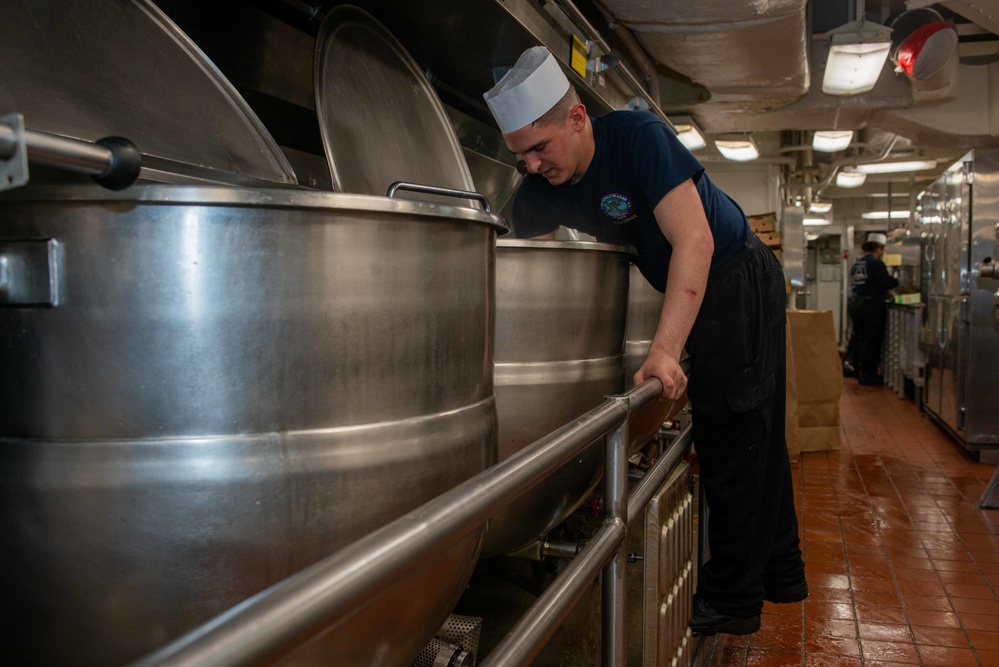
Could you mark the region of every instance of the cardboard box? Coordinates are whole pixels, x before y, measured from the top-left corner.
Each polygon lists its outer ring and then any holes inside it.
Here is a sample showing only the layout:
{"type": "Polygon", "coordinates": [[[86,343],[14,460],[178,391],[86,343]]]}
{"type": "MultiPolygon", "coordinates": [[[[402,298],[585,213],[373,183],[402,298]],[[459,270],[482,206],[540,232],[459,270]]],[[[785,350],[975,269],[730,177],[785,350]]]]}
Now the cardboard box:
{"type": "Polygon", "coordinates": [[[899,304],[917,304],[921,302],[921,293],[911,293],[909,294],[898,294],[893,296],[894,303],[899,304]]]}
{"type": "Polygon", "coordinates": [[[787,311],[789,345],[793,359],[794,377],[798,421],[797,444],[801,452],[840,449],[840,438],[839,401],[842,390],[842,367],[835,336],[831,311],[787,311]]]}
{"type": "Polygon", "coordinates": [[[747,216],[751,229],[755,233],[761,233],[771,232],[776,229],[776,213],[766,213],[766,214],[747,216]]]}
{"type": "Polygon", "coordinates": [[[764,244],[773,249],[779,249],[781,246],[781,234],[777,231],[773,231],[771,232],[757,233],[757,235],[764,243],[764,244]]]}

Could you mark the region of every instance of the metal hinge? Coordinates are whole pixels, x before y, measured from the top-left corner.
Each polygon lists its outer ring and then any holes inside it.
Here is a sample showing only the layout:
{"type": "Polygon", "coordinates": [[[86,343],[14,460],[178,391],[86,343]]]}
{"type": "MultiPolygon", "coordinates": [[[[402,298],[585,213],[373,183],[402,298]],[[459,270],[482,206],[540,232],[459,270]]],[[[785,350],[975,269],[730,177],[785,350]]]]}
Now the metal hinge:
{"type": "Polygon", "coordinates": [[[42,240],[6,241],[0,242],[0,306],[55,306],[58,302],[58,245],[54,239],[42,240]]]}

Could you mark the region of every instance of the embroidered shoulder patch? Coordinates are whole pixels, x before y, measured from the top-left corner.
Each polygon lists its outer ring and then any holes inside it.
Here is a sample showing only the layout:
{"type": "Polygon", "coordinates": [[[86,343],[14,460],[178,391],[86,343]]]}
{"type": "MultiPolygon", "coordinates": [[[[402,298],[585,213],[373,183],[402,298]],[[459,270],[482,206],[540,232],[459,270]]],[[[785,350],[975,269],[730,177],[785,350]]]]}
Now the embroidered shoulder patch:
{"type": "Polygon", "coordinates": [[[610,193],[602,197],[601,202],[601,208],[604,214],[617,221],[622,221],[630,215],[633,207],[632,201],[625,195],[617,193],[610,193]]]}

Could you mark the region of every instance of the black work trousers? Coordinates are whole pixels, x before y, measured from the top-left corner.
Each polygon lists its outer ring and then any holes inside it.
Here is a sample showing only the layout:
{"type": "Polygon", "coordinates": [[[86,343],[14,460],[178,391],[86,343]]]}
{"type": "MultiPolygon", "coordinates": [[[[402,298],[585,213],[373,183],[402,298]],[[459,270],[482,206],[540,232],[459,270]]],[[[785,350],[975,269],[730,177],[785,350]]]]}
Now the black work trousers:
{"type": "Polygon", "coordinates": [[[858,377],[861,381],[878,377],[887,315],[886,294],[854,296],[848,304],[848,310],[853,323],[854,363],[858,377]]]}
{"type": "Polygon", "coordinates": [[[785,285],[783,273],[772,251],[753,235],[740,256],[709,277],[705,297],[686,346],[692,362],[688,393],[692,406],[694,444],[708,506],[708,542],[711,556],[699,573],[698,590],[719,612],[742,617],[757,614],[762,610],[764,587],[799,584],[804,576],[785,433],[786,356],[785,343],[785,285]]]}

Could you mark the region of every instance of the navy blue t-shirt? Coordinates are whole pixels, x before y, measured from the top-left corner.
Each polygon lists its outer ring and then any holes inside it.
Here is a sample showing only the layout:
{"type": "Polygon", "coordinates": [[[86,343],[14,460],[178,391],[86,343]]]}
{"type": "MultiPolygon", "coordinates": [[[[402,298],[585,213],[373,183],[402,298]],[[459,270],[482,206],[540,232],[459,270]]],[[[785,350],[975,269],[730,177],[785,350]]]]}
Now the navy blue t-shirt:
{"type": "Polygon", "coordinates": [[[865,296],[870,295],[885,298],[887,291],[893,289],[899,285],[898,281],[889,274],[884,263],[872,254],[866,254],[856,260],[851,269],[850,275],[851,291],[853,296],[865,296]]]}
{"type": "Polygon", "coordinates": [[[636,264],[652,286],[661,292],[665,289],[672,249],[659,228],[653,210],[665,195],[688,179],[694,179],[713,236],[714,246],[711,268],[716,268],[735,256],[744,246],[751,232],[744,213],[736,203],[710,181],[701,165],[661,119],[648,111],[617,111],[592,119],[596,154],[579,183],[553,186],[538,174],[525,177],[513,203],[513,228],[518,237],[527,238],[550,233],[562,225],[590,234],[602,242],[635,246],[638,253],[636,264]]]}

